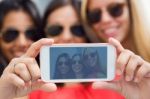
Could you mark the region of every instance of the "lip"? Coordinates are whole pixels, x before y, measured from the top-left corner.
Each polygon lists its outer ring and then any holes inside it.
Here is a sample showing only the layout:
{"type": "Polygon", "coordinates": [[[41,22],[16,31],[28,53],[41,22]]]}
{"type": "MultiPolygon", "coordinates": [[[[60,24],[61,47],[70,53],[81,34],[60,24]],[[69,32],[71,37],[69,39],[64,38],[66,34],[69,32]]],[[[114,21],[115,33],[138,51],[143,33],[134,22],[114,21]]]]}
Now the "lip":
{"type": "Polygon", "coordinates": [[[81,66],[77,66],[73,69],[78,72],[81,70],[81,66]]]}
{"type": "Polygon", "coordinates": [[[116,27],[114,28],[108,28],[101,31],[102,33],[101,34],[105,37],[107,38],[112,37],[116,37],[118,33],[118,29],[116,27]]]}

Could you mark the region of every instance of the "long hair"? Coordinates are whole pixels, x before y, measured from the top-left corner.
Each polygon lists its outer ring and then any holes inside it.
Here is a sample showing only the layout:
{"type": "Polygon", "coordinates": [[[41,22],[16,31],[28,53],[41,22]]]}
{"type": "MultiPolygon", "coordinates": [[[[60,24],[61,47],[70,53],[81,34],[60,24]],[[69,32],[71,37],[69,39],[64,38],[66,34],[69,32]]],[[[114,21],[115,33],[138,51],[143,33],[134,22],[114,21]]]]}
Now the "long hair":
{"type": "Polygon", "coordinates": [[[70,79],[74,77],[74,74],[71,67],[71,60],[69,54],[65,53],[63,53],[59,55],[56,61],[56,63],[54,73],[54,79],[70,79]],[[66,64],[64,65],[68,66],[69,69],[70,70],[65,73],[67,74],[62,74],[60,69],[59,66],[60,65],[59,62],[61,58],[65,58],[66,64]],[[63,77],[64,75],[65,77],[66,78],[63,77]]]}
{"type": "Polygon", "coordinates": [[[11,12],[12,11],[21,11],[19,10],[23,11],[28,14],[31,18],[34,24],[35,28],[37,28],[37,32],[38,32],[36,36],[35,34],[35,41],[43,37],[43,35],[41,25],[41,20],[40,15],[37,8],[36,9],[36,5],[30,0],[2,0],[4,1],[0,2],[0,32],[3,26],[3,22],[7,14],[11,12]]]}
{"type": "MultiPolygon", "coordinates": [[[[41,26],[41,20],[38,10],[35,5],[31,0],[4,0],[0,2],[0,31],[2,30],[4,22],[4,20],[8,13],[10,13],[12,11],[20,11],[20,10],[24,12],[30,16],[33,22],[36,29],[37,29],[37,33],[34,37],[34,41],[35,41],[43,37],[43,33],[40,31],[42,31],[41,26]]],[[[9,61],[2,51],[2,50],[0,45],[0,66],[1,70],[0,68],[0,73],[2,73],[5,67],[8,65],[9,61]]]]}
{"type": "Polygon", "coordinates": [[[77,1],[77,0],[52,0],[48,6],[47,7],[44,13],[43,20],[42,24],[43,22],[43,28],[47,27],[46,26],[48,17],[56,10],[59,8],[69,5],[71,5],[75,10],[80,21],[80,19],[81,19],[79,15],[80,11],[80,9],[79,9],[81,4],[82,3],[77,1]]]}
{"type": "MultiPolygon", "coordinates": [[[[150,41],[150,29],[146,27],[149,27],[144,24],[144,20],[145,22],[144,18],[146,14],[147,13],[143,13],[144,9],[143,10],[139,10],[141,9],[141,3],[139,1],[133,0],[127,0],[128,5],[129,9],[130,19],[131,23],[130,26],[131,27],[130,30],[131,33],[128,34],[130,35],[134,45],[133,46],[135,50],[135,53],[139,55],[145,59],[146,60],[150,62],[150,43],[149,45],[150,41]]],[[[99,42],[99,40],[97,36],[98,35],[93,35],[93,32],[95,32],[92,28],[88,23],[87,18],[87,12],[88,0],[82,0],[81,13],[82,18],[84,26],[85,26],[85,30],[87,31],[87,36],[88,34],[90,38],[95,40],[95,42],[99,42]],[[89,31],[91,32],[88,32],[89,31]]]]}

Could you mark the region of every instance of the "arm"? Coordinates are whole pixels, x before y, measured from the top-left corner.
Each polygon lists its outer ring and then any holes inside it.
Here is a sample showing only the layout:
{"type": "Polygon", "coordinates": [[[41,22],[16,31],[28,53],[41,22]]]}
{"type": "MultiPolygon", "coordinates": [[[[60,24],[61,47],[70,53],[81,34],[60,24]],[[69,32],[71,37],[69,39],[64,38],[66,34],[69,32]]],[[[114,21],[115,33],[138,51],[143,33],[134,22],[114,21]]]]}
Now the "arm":
{"type": "Polygon", "coordinates": [[[117,60],[116,63],[116,67],[117,75],[120,75],[121,78],[119,80],[107,82],[95,82],[93,85],[94,88],[104,88],[113,90],[117,91],[126,97],[126,99],[149,99],[150,95],[150,63],[146,61],[139,56],[135,54],[131,51],[123,48],[123,46],[116,40],[112,38],[110,40],[109,38],[109,43],[115,46],[117,50],[118,54],[117,60]],[[134,91],[134,95],[133,93],[134,91]]]}
{"type": "Polygon", "coordinates": [[[28,93],[33,92],[31,91],[39,89],[47,91],[52,91],[56,90],[56,85],[52,83],[45,83],[40,80],[40,69],[35,59],[35,58],[38,54],[40,50],[40,48],[44,45],[50,45],[54,42],[53,41],[52,39],[42,39],[32,44],[25,54],[22,56],[21,57],[12,59],[12,60],[6,68],[3,73],[0,79],[0,99],[12,99],[16,97],[20,97],[28,95],[28,93]]]}

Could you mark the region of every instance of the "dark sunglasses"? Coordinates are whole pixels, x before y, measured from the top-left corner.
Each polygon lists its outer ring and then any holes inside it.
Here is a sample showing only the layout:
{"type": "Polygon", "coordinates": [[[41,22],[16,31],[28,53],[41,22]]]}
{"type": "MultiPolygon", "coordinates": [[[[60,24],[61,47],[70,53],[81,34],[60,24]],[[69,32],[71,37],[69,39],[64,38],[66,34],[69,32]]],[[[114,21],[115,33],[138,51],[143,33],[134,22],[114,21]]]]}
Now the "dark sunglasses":
{"type": "Polygon", "coordinates": [[[68,65],[70,63],[68,62],[58,62],[59,67],[60,66],[64,65],[68,65]]]}
{"type": "Polygon", "coordinates": [[[80,64],[83,63],[79,60],[74,60],[73,59],[72,64],[80,64]]]}
{"type": "MultiPolygon", "coordinates": [[[[10,28],[6,30],[7,31],[2,32],[2,38],[5,42],[9,43],[15,40],[19,35],[20,31],[14,28],[10,28]]],[[[34,41],[37,39],[35,38],[37,34],[37,29],[33,28],[29,28],[31,29],[27,29],[25,32],[25,36],[29,39],[33,41],[34,41]]]]}
{"type": "MultiPolygon", "coordinates": [[[[52,37],[60,35],[63,31],[64,27],[60,25],[51,25],[53,26],[49,26],[46,30],[46,34],[49,36],[53,36],[52,37]]],[[[85,32],[82,25],[74,25],[70,27],[70,30],[72,34],[76,36],[81,37],[85,36],[85,32]]]]}
{"type": "Polygon", "coordinates": [[[92,52],[90,53],[85,55],[84,57],[87,61],[89,58],[89,57],[94,58],[97,56],[97,52],[92,52]]]}
{"type": "MultiPolygon", "coordinates": [[[[87,17],[89,24],[95,24],[101,21],[102,17],[102,10],[98,9],[96,9],[92,11],[87,11],[87,17]]],[[[107,10],[109,14],[110,15],[114,18],[120,17],[123,13],[123,10],[124,4],[116,4],[109,6],[107,9],[107,10]]]]}

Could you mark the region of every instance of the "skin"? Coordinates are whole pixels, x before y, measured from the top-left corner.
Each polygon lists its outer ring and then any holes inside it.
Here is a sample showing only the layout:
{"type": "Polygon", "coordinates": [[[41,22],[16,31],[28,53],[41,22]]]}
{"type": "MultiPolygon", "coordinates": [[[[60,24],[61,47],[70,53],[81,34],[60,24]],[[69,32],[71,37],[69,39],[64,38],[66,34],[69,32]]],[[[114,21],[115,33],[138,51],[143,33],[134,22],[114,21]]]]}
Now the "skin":
{"type": "MultiPolygon", "coordinates": [[[[42,39],[32,44],[25,54],[22,57],[13,59],[10,63],[6,68],[0,80],[0,98],[3,99],[11,99],[15,97],[20,97],[28,94],[34,90],[38,90],[39,89],[51,92],[51,91],[55,91],[57,89],[55,84],[51,83],[45,83],[40,80],[41,75],[40,74],[40,69],[36,61],[35,62],[35,57],[39,54],[40,48],[44,45],[51,45],[53,44],[53,40],[52,39],[48,39],[44,38],[46,39],[42,39]]],[[[126,67],[127,71],[125,72],[130,72],[135,75],[132,75],[133,79],[128,80],[126,80],[123,76],[122,79],[118,81],[102,82],[97,82],[93,83],[93,88],[105,88],[118,91],[119,92],[124,95],[127,99],[149,99],[150,95],[149,93],[150,91],[150,79],[146,78],[149,77],[150,77],[150,68],[149,63],[145,62],[143,59],[139,58],[138,62],[139,62],[143,63],[138,65],[140,65],[140,68],[139,69],[136,65],[134,70],[131,65],[129,65],[126,67]],[[132,92],[134,92],[134,96],[133,94],[132,92]],[[136,70],[137,68],[138,70],[138,71],[136,70]],[[138,80],[134,80],[134,79],[136,79],[138,80]]],[[[120,43],[116,40],[112,38],[110,38],[109,41],[109,43],[116,47],[118,53],[127,52],[120,43]]],[[[117,65],[116,68],[117,71],[120,71],[120,68],[124,68],[119,66],[121,62],[118,61],[116,65],[117,65]]],[[[121,75],[121,73],[119,72],[117,73],[121,75]]],[[[136,56],[132,58],[133,60],[136,56]]],[[[133,53],[129,54],[132,55],[132,54],[133,53]]],[[[127,75],[126,73],[125,76],[127,75]]]]}
{"type": "Polygon", "coordinates": [[[89,0],[90,2],[88,6],[89,9],[93,9],[97,8],[102,9],[103,13],[102,20],[96,24],[91,26],[93,27],[93,28],[97,33],[97,37],[98,35],[99,39],[103,39],[106,41],[108,40],[110,44],[111,44],[116,47],[118,55],[117,54],[116,65],[116,74],[120,76],[120,78],[119,79],[115,81],[105,82],[95,82],[93,85],[94,88],[104,88],[114,90],[119,92],[127,98],[125,99],[148,99],[150,95],[148,93],[150,90],[150,74],[149,70],[150,66],[150,63],[146,61],[139,56],[137,55],[133,52],[125,48],[133,49],[130,47],[133,46],[132,43],[133,42],[128,36],[130,23],[129,22],[129,10],[126,4],[124,6],[124,14],[121,16],[117,18],[114,18],[109,15],[106,10],[107,6],[109,5],[117,2],[126,3],[126,0],[104,0],[106,1],[100,0],[89,0]],[[124,45],[125,41],[127,43],[125,47],[124,45]],[[136,93],[133,96],[132,92],[136,93]]]}
{"type": "Polygon", "coordinates": [[[61,74],[65,74],[68,73],[69,69],[70,69],[67,64],[64,63],[68,61],[67,60],[65,57],[61,57],[58,62],[62,62],[63,64],[62,65],[58,65],[58,68],[61,74]]]}
{"type": "Polygon", "coordinates": [[[72,64],[72,68],[75,73],[82,73],[83,65],[80,63],[78,62],[82,60],[81,59],[79,55],[77,56],[75,56],[72,60],[72,61],[76,61],[76,63],[74,64],[72,64]]]}
{"type": "Polygon", "coordinates": [[[94,57],[91,56],[91,54],[95,54],[96,52],[96,50],[91,49],[93,48],[90,48],[86,49],[86,50],[84,54],[86,56],[87,55],[86,59],[87,58],[86,62],[87,66],[94,67],[96,66],[98,59],[97,60],[97,55],[94,55],[94,57]]]}
{"type": "Polygon", "coordinates": [[[121,42],[125,39],[128,34],[129,30],[130,23],[129,12],[128,6],[126,0],[104,0],[106,1],[102,0],[89,0],[89,4],[88,9],[91,10],[98,9],[102,11],[102,16],[101,20],[97,23],[92,25],[93,29],[94,29],[96,34],[99,38],[104,40],[107,41],[109,37],[112,37],[116,39],[121,42]],[[111,5],[116,4],[120,3],[118,4],[124,4],[123,9],[123,14],[120,16],[116,18],[114,18],[108,13],[107,8],[111,5]]]}
{"type": "Polygon", "coordinates": [[[47,26],[46,24],[47,28],[49,25],[56,25],[58,24],[64,26],[64,28],[63,33],[62,33],[59,35],[54,37],[50,37],[49,35],[49,37],[54,39],[55,43],[82,43],[86,42],[85,38],[83,37],[79,37],[72,35],[71,31],[70,30],[70,26],[75,25],[73,24],[78,24],[79,22],[78,18],[75,11],[72,7],[73,6],[68,5],[57,9],[49,16],[47,20],[47,26]],[[67,18],[67,22],[66,20],[67,18]]]}
{"type": "MultiPolygon", "coordinates": [[[[114,90],[119,92],[127,98],[125,99],[149,99],[150,95],[149,93],[150,91],[150,63],[147,62],[141,58],[141,57],[126,49],[121,45],[119,41],[113,38],[109,38],[109,44],[111,44],[116,47],[116,49],[118,53],[118,55],[116,63],[116,67],[117,75],[121,75],[121,79],[117,81],[101,82],[94,82],[93,84],[93,88],[104,88],[114,90]],[[134,91],[134,96],[133,94],[134,91]]],[[[40,71],[39,67],[35,61],[35,57],[38,55],[40,48],[44,45],[50,45],[54,42],[53,41],[52,39],[43,39],[38,41],[31,45],[31,46],[28,50],[22,57],[12,60],[5,70],[0,80],[0,86],[1,84],[0,91],[0,98],[5,99],[11,99],[14,97],[18,97],[26,95],[30,92],[36,89],[40,89],[48,91],[52,91],[56,90],[56,88],[55,84],[49,83],[44,83],[39,81],[40,75],[40,71]]]]}
{"type": "Polygon", "coordinates": [[[29,47],[29,46],[34,42],[30,40],[25,37],[25,35],[24,31],[29,28],[34,26],[30,16],[24,12],[20,10],[16,11],[12,11],[8,13],[5,17],[3,21],[3,25],[1,30],[2,32],[8,29],[9,28],[14,28],[20,31],[19,35],[17,39],[9,43],[6,43],[0,36],[0,44],[2,51],[8,60],[9,62],[12,58],[17,57],[18,57],[24,54],[29,47]]]}

